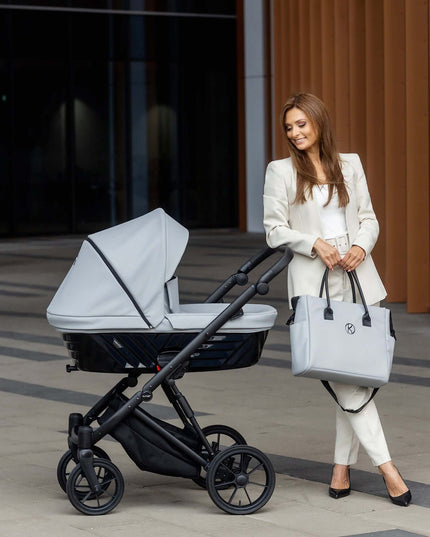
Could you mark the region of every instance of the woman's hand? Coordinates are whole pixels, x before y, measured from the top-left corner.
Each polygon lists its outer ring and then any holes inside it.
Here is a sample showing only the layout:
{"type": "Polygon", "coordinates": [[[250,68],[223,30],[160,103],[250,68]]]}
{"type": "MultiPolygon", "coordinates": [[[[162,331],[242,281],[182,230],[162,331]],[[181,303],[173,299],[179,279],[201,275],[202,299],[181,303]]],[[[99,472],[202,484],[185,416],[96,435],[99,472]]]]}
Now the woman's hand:
{"type": "Polygon", "coordinates": [[[365,258],[366,254],[364,250],[359,246],[353,245],[348,251],[338,264],[344,270],[349,272],[356,269],[361,263],[365,258]]]}
{"type": "Polygon", "coordinates": [[[323,240],[324,239],[319,238],[314,242],[313,248],[317,254],[327,267],[331,270],[336,266],[342,261],[340,256],[336,248],[323,240]]]}

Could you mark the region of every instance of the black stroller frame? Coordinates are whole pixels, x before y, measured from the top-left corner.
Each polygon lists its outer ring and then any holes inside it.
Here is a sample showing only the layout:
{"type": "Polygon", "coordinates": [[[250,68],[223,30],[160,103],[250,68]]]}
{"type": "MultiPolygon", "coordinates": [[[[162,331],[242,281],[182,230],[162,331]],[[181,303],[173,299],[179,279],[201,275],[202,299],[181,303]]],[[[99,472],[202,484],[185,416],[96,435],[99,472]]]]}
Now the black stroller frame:
{"type": "MultiPolygon", "coordinates": [[[[124,392],[138,384],[138,378],[144,371],[132,369],[85,414],[73,413],[69,415],[68,436],[69,449],[58,462],[57,475],[61,487],[66,491],[73,506],[80,512],[90,515],[106,514],[116,507],[122,498],[124,487],[123,477],[119,470],[111,461],[107,453],[96,444],[109,434],[118,439],[131,457],[141,469],[192,478],[198,485],[207,489],[211,498],[219,508],[230,514],[248,514],[256,511],[265,505],[272,495],[275,484],[275,473],[269,458],[259,450],[247,445],[242,435],[230,427],[217,425],[201,428],[189,403],[177,386],[176,381],[184,375],[194,353],[222,328],[227,321],[241,314],[242,307],[256,295],[266,295],[269,290],[269,282],[287,267],[293,256],[291,250],[285,248],[280,259],[261,275],[256,284],[251,284],[182,349],[178,352],[160,355],[156,373],[130,398],[125,397],[124,392]],[[130,434],[130,426],[134,435],[155,434],[162,444],[161,449],[162,454],[169,448],[175,452],[173,463],[166,471],[160,470],[163,460],[155,462],[155,470],[147,461],[146,454],[139,455],[140,448],[126,449],[130,442],[124,435],[130,434]],[[154,391],[160,386],[184,425],[184,429],[179,429],[152,416],[138,405],[152,400],[154,391]],[[231,447],[223,446],[226,438],[231,447]],[[100,425],[92,426],[97,420],[100,425]],[[211,443],[210,436],[216,438],[211,443]]],[[[244,286],[248,284],[248,273],[269,257],[280,250],[264,248],[240,267],[237,272],[225,280],[204,302],[220,302],[235,285],[244,286]]],[[[77,366],[67,365],[67,372],[78,370],[77,366]]],[[[268,335],[265,331],[261,347],[268,335]]],[[[64,334],[66,345],[68,340],[68,334],[64,334]]]]}

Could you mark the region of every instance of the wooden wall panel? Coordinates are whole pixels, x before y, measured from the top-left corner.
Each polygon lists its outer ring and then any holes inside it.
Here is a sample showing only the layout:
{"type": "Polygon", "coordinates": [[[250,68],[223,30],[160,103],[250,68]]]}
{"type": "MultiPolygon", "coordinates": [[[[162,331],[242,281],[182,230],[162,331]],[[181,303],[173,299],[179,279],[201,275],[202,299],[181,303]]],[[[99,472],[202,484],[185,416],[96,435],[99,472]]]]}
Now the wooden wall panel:
{"type": "Polygon", "coordinates": [[[336,130],[340,151],[359,152],[365,167],[373,202],[381,228],[380,238],[374,252],[374,257],[388,290],[388,301],[406,301],[410,312],[430,312],[430,209],[429,174],[430,153],[429,92],[429,31],[430,25],[429,0],[272,0],[273,40],[274,152],[277,159],[286,155],[286,146],[282,140],[278,117],[281,106],[290,94],[299,91],[311,91],[322,98],[330,111],[336,130]]]}
{"type": "Polygon", "coordinates": [[[288,33],[285,29],[287,24],[286,22],[289,18],[286,12],[288,5],[282,0],[273,0],[272,25],[272,33],[278,37],[278,49],[272,59],[273,71],[271,74],[273,86],[272,121],[272,130],[274,134],[274,154],[281,154],[284,149],[284,143],[283,139],[279,134],[280,124],[279,120],[280,110],[283,103],[290,91],[291,85],[289,63],[289,46],[288,33]],[[277,77],[276,85],[274,79],[274,73],[283,73],[283,77],[277,77]]]}
{"type": "Polygon", "coordinates": [[[406,123],[407,185],[406,206],[407,212],[406,223],[407,245],[406,253],[407,259],[407,298],[410,311],[420,311],[429,304],[430,285],[429,270],[429,231],[430,227],[429,210],[429,54],[429,29],[428,0],[417,0],[405,3],[406,55],[406,123]]]}
{"type": "Polygon", "coordinates": [[[335,38],[334,15],[334,0],[323,0],[321,16],[322,54],[322,98],[331,114],[332,119],[334,123],[336,122],[335,91],[335,38]]]}
{"type": "Polygon", "coordinates": [[[336,118],[343,118],[336,123],[336,131],[340,152],[348,152],[350,145],[350,126],[349,103],[350,96],[349,87],[349,44],[348,19],[349,3],[344,0],[335,0],[334,8],[335,30],[335,100],[336,118]]]}
{"type": "MultiPolygon", "coordinates": [[[[383,22],[383,0],[366,0],[365,7],[365,30],[366,68],[365,72],[366,88],[366,154],[365,163],[368,182],[373,204],[378,218],[381,222],[385,222],[385,163],[384,159],[385,143],[385,134],[384,123],[385,119],[384,106],[384,45],[383,22]]],[[[372,255],[378,269],[381,273],[385,273],[385,234],[386,226],[381,226],[379,239],[372,255]]]]}
{"type": "Polygon", "coordinates": [[[350,29],[349,36],[349,62],[356,67],[349,70],[350,86],[350,105],[349,109],[350,123],[350,150],[359,154],[363,162],[366,162],[367,147],[366,146],[366,117],[363,111],[366,110],[366,46],[362,36],[365,34],[365,0],[358,0],[350,4],[348,25],[350,29]]]}
{"type": "Polygon", "coordinates": [[[405,302],[407,298],[406,283],[406,188],[406,94],[405,85],[406,81],[405,68],[405,15],[404,0],[384,0],[384,39],[385,61],[384,67],[385,85],[385,181],[386,185],[385,194],[385,255],[386,259],[385,272],[385,283],[390,292],[390,300],[400,302],[405,302]]]}
{"type": "Polygon", "coordinates": [[[311,37],[310,30],[310,7],[309,2],[298,2],[298,18],[299,22],[298,29],[298,40],[291,44],[292,49],[296,55],[298,51],[300,74],[300,88],[310,88],[311,57],[310,50],[311,37]]]}
{"type": "Polygon", "coordinates": [[[309,12],[310,21],[310,86],[315,93],[322,96],[322,80],[323,76],[322,65],[322,52],[321,48],[322,42],[321,13],[321,4],[322,0],[310,0],[310,14],[309,12]]]}
{"type": "MultiPolygon", "coordinates": [[[[290,84],[291,92],[295,93],[301,89],[301,58],[299,46],[300,40],[299,13],[299,2],[293,1],[287,1],[286,3],[288,7],[287,19],[285,27],[288,29],[288,40],[289,62],[287,68],[290,72],[290,84]]],[[[285,101],[288,96],[283,99],[285,101]]]]}

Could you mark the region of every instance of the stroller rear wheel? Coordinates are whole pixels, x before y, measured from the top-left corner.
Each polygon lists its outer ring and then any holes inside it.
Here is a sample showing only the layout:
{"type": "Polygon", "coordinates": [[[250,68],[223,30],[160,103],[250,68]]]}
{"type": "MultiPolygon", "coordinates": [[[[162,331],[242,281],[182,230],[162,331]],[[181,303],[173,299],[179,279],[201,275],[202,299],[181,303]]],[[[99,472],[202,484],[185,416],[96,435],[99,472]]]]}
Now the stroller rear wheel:
{"type": "Polygon", "coordinates": [[[275,484],[275,474],[272,463],[266,455],[254,447],[241,445],[237,445],[220,452],[212,461],[207,472],[207,490],[214,503],[221,509],[230,514],[248,514],[253,513],[265,505],[272,495],[275,484]]]}
{"type": "Polygon", "coordinates": [[[111,461],[103,459],[93,459],[93,466],[97,481],[102,490],[98,493],[93,492],[80,464],[77,465],[70,473],[66,488],[69,499],[73,506],[79,511],[88,515],[103,515],[108,513],[114,509],[121,500],[124,490],[124,482],[122,474],[119,470],[111,461]]]}
{"type": "MultiPolygon", "coordinates": [[[[236,430],[228,426],[222,425],[211,425],[203,428],[202,430],[213,450],[215,454],[237,444],[246,445],[246,441],[242,435],[236,430]]],[[[206,472],[202,467],[200,476],[193,478],[194,482],[201,487],[206,489],[206,472]]],[[[199,448],[200,454],[202,457],[209,461],[210,457],[206,447],[201,445],[199,448]]]]}
{"type": "MultiPolygon", "coordinates": [[[[57,468],[57,479],[60,486],[65,493],[66,491],[67,481],[72,470],[79,461],[74,458],[71,449],[65,452],[59,461],[57,468]]],[[[93,446],[92,450],[95,457],[110,460],[109,456],[104,450],[97,446],[93,446]]]]}

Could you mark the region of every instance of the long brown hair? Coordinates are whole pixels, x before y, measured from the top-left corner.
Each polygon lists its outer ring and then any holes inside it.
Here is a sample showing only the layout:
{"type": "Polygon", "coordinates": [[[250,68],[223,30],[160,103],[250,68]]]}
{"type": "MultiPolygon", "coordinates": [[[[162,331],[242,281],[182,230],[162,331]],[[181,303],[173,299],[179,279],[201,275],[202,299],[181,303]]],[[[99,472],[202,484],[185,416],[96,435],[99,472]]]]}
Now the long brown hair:
{"type": "Polygon", "coordinates": [[[337,149],[333,130],[328,112],[323,102],[314,95],[307,93],[299,93],[290,97],[282,108],[281,117],[282,128],[286,137],[293,164],[297,171],[297,190],[295,202],[304,203],[308,197],[312,197],[312,190],[314,185],[319,184],[315,168],[306,151],[299,150],[288,137],[285,124],[286,115],[290,109],[296,108],[302,111],[308,118],[317,132],[319,147],[319,156],[329,187],[328,205],[336,188],[340,207],[345,207],[349,201],[349,197],[341,170],[340,159],[337,149]]]}

